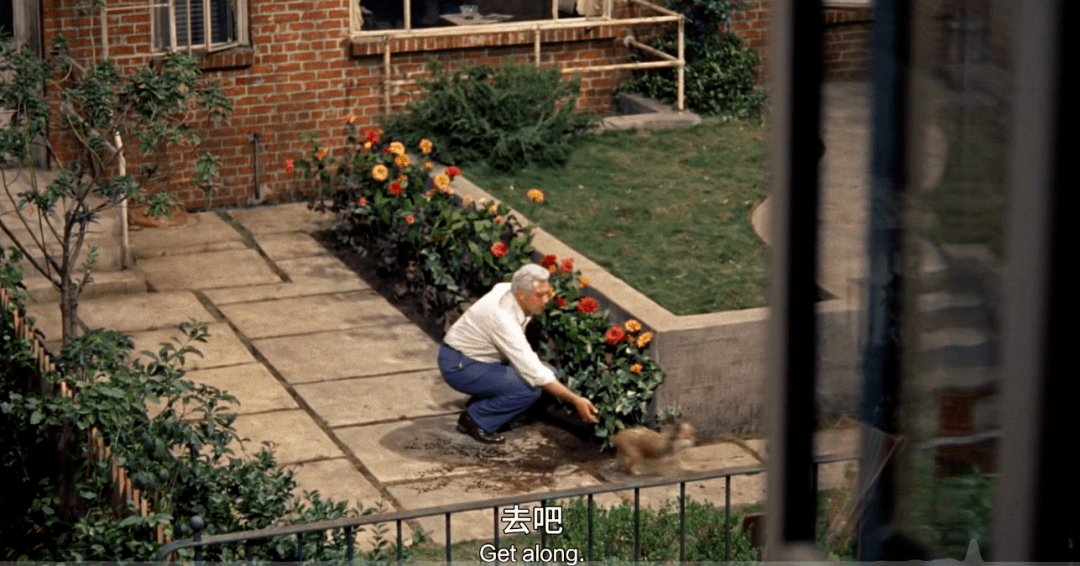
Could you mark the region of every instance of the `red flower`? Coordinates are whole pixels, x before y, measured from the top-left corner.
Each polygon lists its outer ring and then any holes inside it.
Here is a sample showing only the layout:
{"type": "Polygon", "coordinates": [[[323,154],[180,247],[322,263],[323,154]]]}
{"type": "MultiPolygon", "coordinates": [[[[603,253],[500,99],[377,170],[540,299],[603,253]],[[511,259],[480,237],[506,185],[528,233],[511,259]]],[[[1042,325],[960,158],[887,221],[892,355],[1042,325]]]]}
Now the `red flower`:
{"type": "Polygon", "coordinates": [[[559,297],[557,298],[556,299],[556,303],[558,307],[562,308],[566,306],[566,302],[564,298],[560,297],[559,297]]]}
{"type": "Polygon", "coordinates": [[[569,258],[565,258],[561,263],[563,273],[569,273],[573,271],[573,258],[571,257],[569,258]]]}
{"type": "Polygon", "coordinates": [[[594,299],[590,297],[584,297],[578,302],[577,310],[582,313],[590,313],[596,311],[599,307],[598,302],[594,299]]]}
{"type": "Polygon", "coordinates": [[[505,255],[508,251],[508,247],[505,243],[501,242],[495,242],[491,247],[491,252],[494,257],[501,257],[505,255]]]}
{"type": "Polygon", "coordinates": [[[541,262],[541,266],[546,268],[553,265],[557,262],[557,258],[554,254],[551,254],[544,256],[541,262]]]}
{"type": "Polygon", "coordinates": [[[380,139],[380,135],[377,131],[369,130],[365,132],[365,137],[367,141],[373,144],[379,143],[380,139]]]}
{"type": "Polygon", "coordinates": [[[391,152],[390,148],[388,147],[384,147],[383,150],[385,154],[390,154],[391,152]]]}
{"type": "Polygon", "coordinates": [[[364,207],[362,206],[366,206],[367,202],[365,197],[360,197],[360,199],[358,201],[359,206],[364,207]]]}
{"type": "Polygon", "coordinates": [[[414,216],[413,215],[410,215],[406,216],[405,221],[408,224],[413,224],[415,220],[414,216]]]}
{"type": "Polygon", "coordinates": [[[452,178],[457,176],[461,174],[461,170],[455,166],[451,166],[446,169],[445,173],[452,178]]]}
{"type": "Polygon", "coordinates": [[[293,172],[294,170],[294,162],[292,159],[288,159],[285,163],[285,167],[287,172],[293,172]]]}
{"type": "Polygon", "coordinates": [[[605,338],[608,344],[615,345],[625,338],[625,334],[621,326],[617,325],[613,325],[605,334],[605,338]]]}
{"type": "Polygon", "coordinates": [[[501,225],[502,224],[504,220],[503,216],[499,215],[497,215],[494,220],[494,221],[497,225],[501,225]]]}
{"type": "Polygon", "coordinates": [[[391,182],[389,186],[389,190],[390,194],[395,195],[400,195],[403,191],[402,185],[395,181],[396,182],[391,182]]]}

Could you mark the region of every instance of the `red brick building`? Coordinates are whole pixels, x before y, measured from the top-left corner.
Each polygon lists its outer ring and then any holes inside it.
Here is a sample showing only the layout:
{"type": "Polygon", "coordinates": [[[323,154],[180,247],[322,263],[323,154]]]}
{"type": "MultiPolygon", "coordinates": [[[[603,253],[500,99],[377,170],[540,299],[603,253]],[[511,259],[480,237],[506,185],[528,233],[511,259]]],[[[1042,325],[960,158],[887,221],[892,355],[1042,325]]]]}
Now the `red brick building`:
{"type": "MultiPolygon", "coordinates": [[[[44,0],[41,5],[42,40],[47,49],[58,34],[63,34],[75,56],[86,61],[108,55],[124,73],[145,66],[165,50],[178,49],[198,54],[205,77],[220,83],[235,109],[227,124],[202,129],[203,148],[221,159],[221,190],[213,197],[214,206],[295,199],[309,194],[313,186],[284,171],[284,161],[303,156],[310,146],[300,136],[314,131],[332,152],[344,143],[344,116],[355,115],[361,128],[378,126],[380,115],[400,109],[431,58],[446,64],[518,61],[581,70],[583,78],[579,106],[598,113],[613,109],[615,87],[631,75],[624,67],[637,52],[622,40],[628,36],[644,38],[675,25],[673,16],[644,5],[638,0],[556,0],[539,10],[536,2],[478,0],[480,17],[470,21],[461,17],[457,0],[106,0],[104,9],[86,10],[87,3],[70,0],[44,0]]],[[[832,46],[827,64],[830,78],[856,78],[865,72],[870,8],[830,7],[824,14],[832,46]]],[[[737,13],[730,31],[743,37],[768,61],[769,0],[755,0],[750,8],[737,13]]],[[[172,191],[192,209],[211,205],[203,193],[189,184],[195,153],[173,157],[172,191]]],[[[63,151],[63,140],[53,139],[54,146],[63,151]]]]}

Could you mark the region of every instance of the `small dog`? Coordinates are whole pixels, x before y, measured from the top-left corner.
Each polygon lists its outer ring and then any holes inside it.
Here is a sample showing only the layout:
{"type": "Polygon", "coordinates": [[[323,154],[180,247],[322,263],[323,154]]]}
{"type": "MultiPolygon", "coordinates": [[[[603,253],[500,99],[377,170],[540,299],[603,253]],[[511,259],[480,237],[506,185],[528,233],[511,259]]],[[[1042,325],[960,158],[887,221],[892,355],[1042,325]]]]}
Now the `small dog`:
{"type": "Polygon", "coordinates": [[[620,431],[613,436],[612,440],[617,449],[617,464],[629,475],[640,475],[642,464],[648,464],[647,468],[655,469],[658,462],[669,461],[681,450],[694,445],[695,439],[695,429],[688,422],[666,426],[662,433],[640,426],[620,431]]]}

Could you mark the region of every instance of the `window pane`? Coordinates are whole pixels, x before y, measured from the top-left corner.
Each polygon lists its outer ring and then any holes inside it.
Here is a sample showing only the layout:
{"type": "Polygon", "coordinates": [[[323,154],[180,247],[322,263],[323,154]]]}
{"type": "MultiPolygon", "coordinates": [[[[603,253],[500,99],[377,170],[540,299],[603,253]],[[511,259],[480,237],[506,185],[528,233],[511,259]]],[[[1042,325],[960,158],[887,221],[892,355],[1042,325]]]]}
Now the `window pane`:
{"type": "MultiPolygon", "coordinates": [[[[447,27],[461,25],[481,25],[511,22],[546,20],[552,19],[552,0],[410,0],[411,28],[447,27]],[[477,6],[477,16],[465,17],[461,8],[463,4],[477,6]]],[[[404,29],[405,5],[404,0],[360,0],[363,30],[404,29]]],[[[586,15],[600,15],[600,0],[555,0],[558,4],[559,18],[568,18],[586,15]]]]}
{"type": "MultiPolygon", "coordinates": [[[[176,44],[179,47],[186,47],[190,44],[195,47],[204,46],[207,18],[209,24],[212,44],[220,44],[238,40],[236,16],[235,0],[211,0],[209,14],[204,14],[204,0],[174,0],[176,44]]],[[[156,9],[158,35],[156,45],[160,49],[167,49],[171,44],[171,29],[167,4],[156,9]]]]}

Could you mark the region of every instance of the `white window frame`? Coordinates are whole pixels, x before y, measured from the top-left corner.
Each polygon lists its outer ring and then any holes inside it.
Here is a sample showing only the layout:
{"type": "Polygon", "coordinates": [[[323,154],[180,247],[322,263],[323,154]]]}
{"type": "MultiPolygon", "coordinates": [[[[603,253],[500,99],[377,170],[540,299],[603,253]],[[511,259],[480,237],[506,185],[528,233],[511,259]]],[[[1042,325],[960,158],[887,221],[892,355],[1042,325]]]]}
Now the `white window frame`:
{"type": "MultiPolygon", "coordinates": [[[[596,0],[600,5],[600,14],[593,16],[578,16],[559,18],[559,0],[550,0],[551,8],[551,19],[455,26],[451,27],[430,27],[413,29],[411,19],[411,0],[403,0],[403,28],[397,29],[361,30],[364,20],[361,8],[363,0],[349,0],[350,20],[350,36],[364,36],[437,35],[442,36],[474,33],[479,30],[490,31],[512,31],[516,28],[530,31],[535,30],[539,25],[541,29],[560,29],[566,26],[558,23],[594,21],[599,20],[612,20],[613,5],[615,0],[596,0]]],[[[574,0],[575,6],[581,0],[574,0]]]]}
{"type": "Polygon", "coordinates": [[[185,51],[189,54],[200,53],[207,54],[250,44],[248,18],[248,0],[199,0],[203,5],[203,42],[195,45],[190,39],[184,44],[178,43],[178,39],[182,34],[185,38],[192,38],[190,19],[184,29],[177,29],[177,20],[174,16],[177,3],[184,0],[147,0],[151,26],[151,43],[155,52],[185,51]],[[235,39],[214,43],[212,36],[212,20],[214,12],[210,9],[213,1],[233,1],[235,6],[235,39]],[[161,34],[159,12],[167,9],[170,43],[164,46],[159,46],[161,34]]]}

